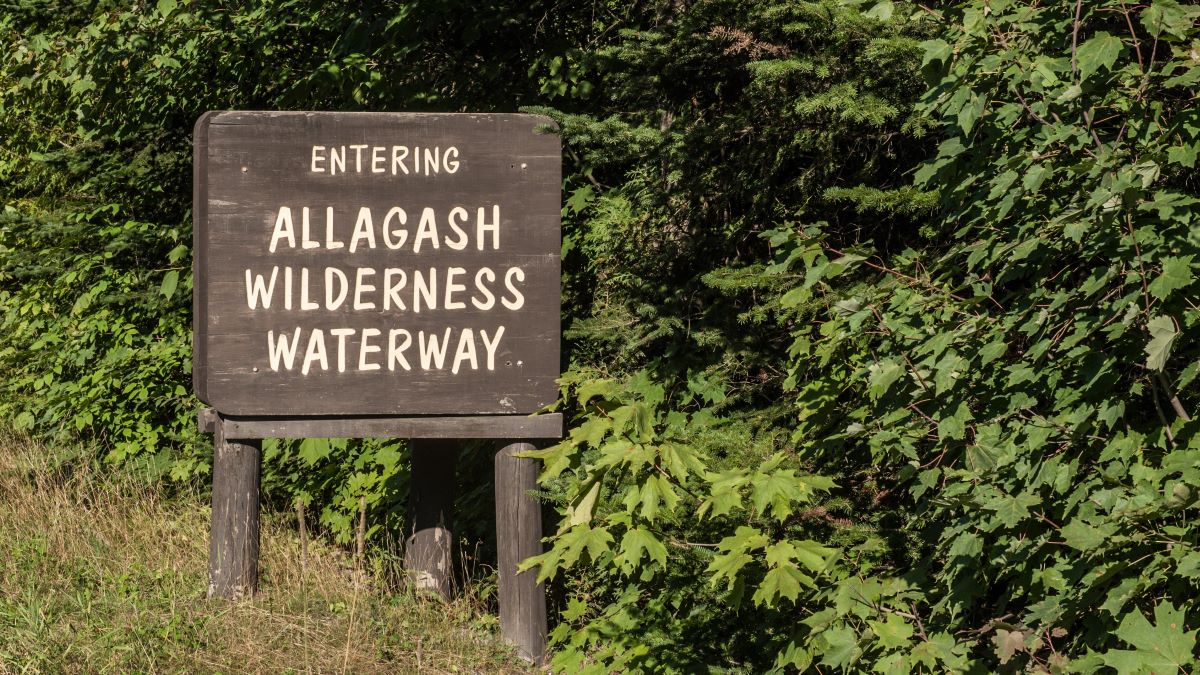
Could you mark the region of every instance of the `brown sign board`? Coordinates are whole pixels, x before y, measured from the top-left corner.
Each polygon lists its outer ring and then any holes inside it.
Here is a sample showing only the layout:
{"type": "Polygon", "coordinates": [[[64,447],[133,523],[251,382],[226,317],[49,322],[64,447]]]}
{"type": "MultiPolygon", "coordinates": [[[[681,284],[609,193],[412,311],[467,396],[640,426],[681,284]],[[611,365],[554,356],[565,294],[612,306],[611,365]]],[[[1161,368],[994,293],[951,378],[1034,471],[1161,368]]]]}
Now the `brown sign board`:
{"type": "Polygon", "coordinates": [[[196,123],[194,143],[194,386],[198,397],[224,415],[291,417],[318,416],[514,415],[534,413],[554,401],[560,366],[560,207],[561,146],[550,119],[533,115],[288,112],[209,112],[196,123]]]}

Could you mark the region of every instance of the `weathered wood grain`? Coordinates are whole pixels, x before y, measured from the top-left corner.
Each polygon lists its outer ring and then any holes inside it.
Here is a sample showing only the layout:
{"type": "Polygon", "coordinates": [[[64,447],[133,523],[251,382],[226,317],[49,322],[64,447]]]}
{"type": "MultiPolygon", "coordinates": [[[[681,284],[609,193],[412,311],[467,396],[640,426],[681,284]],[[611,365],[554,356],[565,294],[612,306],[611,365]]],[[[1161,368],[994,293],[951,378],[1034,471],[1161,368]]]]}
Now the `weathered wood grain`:
{"type": "Polygon", "coordinates": [[[412,468],[409,497],[409,521],[405,552],[405,567],[411,587],[417,592],[434,593],[444,600],[452,598],[454,584],[453,547],[453,508],[456,480],[455,472],[460,442],[452,440],[419,440],[412,443],[412,468]]]}
{"type": "Polygon", "coordinates": [[[497,534],[500,622],[503,637],[516,646],[522,657],[540,665],[545,659],[547,633],[547,611],[544,585],[536,582],[537,570],[518,573],[518,564],[525,559],[541,553],[542,522],[540,504],[529,493],[537,488],[538,467],[534,460],[516,457],[517,453],[534,450],[535,446],[527,442],[499,441],[495,458],[495,491],[497,534]]]}
{"type": "Polygon", "coordinates": [[[247,439],[282,438],[342,438],[479,439],[519,437],[533,439],[561,439],[563,425],[561,413],[546,413],[533,416],[435,416],[413,417],[325,417],[291,418],[222,416],[211,409],[203,409],[198,414],[199,430],[204,433],[214,433],[219,422],[223,420],[228,434],[232,437],[247,439]]]}
{"type": "Polygon", "coordinates": [[[258,579],[261,448],[261,441],[228,437],[222,424],[216,425],[213,467],[212,508],[210,537],[208,597],[238,599],[252,596],[258,590],[258,579]]]}
{"type": "Polygon", "coordinates": [[[195,128],[194,197],[195,300],[194,313],[194,376],[196,395],[225,414],[245,416],[529,414],[555,400],[560,369],[560,207],[561,154],[559,136],[542,130],[551,120],[533,115],[363,113],[221,112],[202,116],[195,128]],[[401,175],[350,172],[337,175],[311,172],[311,147],[353,145],[458,148],[459,169],[453,174],[401,175]],[[360,207],[370,208],[379,240],[382,216],[395,205],[407,212],[408,246],[393,251],[377,240],[375,249],[347,250],[360,207]],[[418,253],[412,249],[422,208],[429,207],[438,215],[440,237],[451,235],[444,216],[456,205],[468,210],[468,247],[461,251],[425,243],[418,253]],[[336,327],[357,331],[346,339],[347,369],[325,369],[299,373],[311,329],[322,329],[330,352],[336,341],[327,332],[336,327]],[[376,270],[365,279],[376,288],[362,296],[375,307],[354,309],[352,297],[334,310],[324,306],[324,276],[327,266],[347,273],[353,297],[356,269],[376,270]],[[280,206],[290,206],[298,238],[302,208],[310,207],[313,249],[280,244],[274,254],[268,251],[280,206]],[[303,330],[295,368],[272,368],[268,359],[268,334],[294,336],[297,326],[303,330]],[[474,229],[477,207],[500,206],[500,248],[478,250],[474,229]],[[420,368],[418,334],[443,336],[449,326],[452,341],[443,367],[420,368]],[[278,288],[269,309],[247,300],[245,271],[268,278],[276,266],[278,288]],[[411,296],[417,271],[428,277],[433,269],[438,275],[437,307],[415,312],[411,296]],[[412,368],[387,369],[387,337],[392,329],[409,331],[415,341],[405,355],[412,368]],[[496,273],[494,308],[484,311],[472,305],[474,274],[484,266],[496,273]],[[405,270],[405,308],[382,306],[385,269],[405,270]],[[502,276],[509,267],[523,271],[524,307],[513,311],[499,304],[506,292],[502,276]],[[478,367],[450,371],[462,329],[472,329],[478,367]],[[456,280],[467,288],[453,297],[467,307],[445,309],[445,275],[452,266],[465,270],[456,280]],[[362,363],[383,365],[379,370],[358,370],[364,328],[382,331],[368,345],[381,348],[362,363]],[[485,365],[479,331],[494,333],[505,327],[490,370],[485,365]],[[300,270],[309,270],[309,286],[320,308],[299,310],[300,270]],[[326,206],[334,207],[334,238],[346,244],[340,249],[325,248],[326,206]],[[293,308],[281,306],[285,269],[292,268],[293,308]]]}

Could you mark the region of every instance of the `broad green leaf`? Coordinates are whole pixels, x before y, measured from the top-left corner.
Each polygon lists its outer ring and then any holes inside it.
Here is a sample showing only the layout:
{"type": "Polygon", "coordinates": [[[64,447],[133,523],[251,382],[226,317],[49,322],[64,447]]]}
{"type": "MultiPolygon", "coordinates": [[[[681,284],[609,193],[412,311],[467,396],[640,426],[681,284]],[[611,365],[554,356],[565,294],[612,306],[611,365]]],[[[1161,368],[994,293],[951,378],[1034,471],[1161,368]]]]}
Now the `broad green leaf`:
{"type": "Polygon", "coordinates": [[[1184,87],[1194,85],[1200,82],[1200,66],[1194,66],[1185,70],[1183,74],[1170,78],[1162,83],[1164,87],[1184,87]]]}
{"type": "Polygon", "coordinates": [[[567,527],[572,527],[590,522],[592,518],[592,512],[600,491],[601,485],[601,480],[595,480],[591,487],[579,501],[574,506],[570,508],[567,520],[567,527]]]}
{"type": "Polygon", "coordinates": [[[776,598],[785,598],[793,602],[798,598],[801,586],[813,586],[812,579],[798,570],[795,566],[789,564],[771,568],[767,572],[752,598],[755,604],[759,606],[776,604],[776,598]]]}
{"type": "Polygon", "coordinates": [[[1137,596],[1142,587],[1142,579],[1135,576],[1130,576],[1123,579],[1108,591],[1104,602],[1100,605],[1100,609],[1115,617],[1120,616],[1123,608],[1137,596]]]}
{"type": "Polygon", "coordinates": [[[1150,35],[1157,38],[1165,34],[1178,39],[1185,39],[1190,31],[1195,28],[1196,11],[1194,7],[1186,8],[1175,0],[1155,0],[1141,13],[1140,21],[1150,35]]]}
{"type": "Polygon", "coordinates": [[[710,485],[708,496],[701,504],[696,515],[700,517],[708,516],[716,517],[728,514],[736,507],[740,507],[742,500],[741,488],[749,482],[749,477],[744,469],[730,469],[717,473],[710,473],[706,478],[710,485]]]}
{"type": "Polygon", "coordinates": [[[310,466],[329,456],[332,447],[328,439],[314,438],[307,438],[301,441],[298,450],[298,457],[310,466]]]}
{"type": "Polygon", "coordinates": [[[578,404],[583,405],[588,403],[591,399],[598,396],[604,398],[612,396],[616,389],[616,381],[609,379],[595,379],[586,381],[577,387],[576,391],[578,404]]]}
{"type": "Polygon", "coordinates": [[[1001,339],[997,339],[981,347],[979,354],[981,360],[981,364],[987,364],[1003,355],[1007,350],[1007,344],[1001,339]]]}
{"type": "Polygon", "coordinates": [[[1030,508],[1041,503],[1040,498],[1032,494],[1022,493],[1014,496],[1000,496],[988,504],[988,508],[994,511],[1002,523],[1009,528],[1013,528],[1029,517],[1030,508]]]}
{"type": "Polygon", "coordinates": [[[656,519],[661,501],[662,491],[658,475],[650,475],[643,481],[640,493],[641,515],[648,521],[652,522],[656,519]]]}
{"type": "Polygon", "coordinates": [[[1162,259],[1162,273],[1149,284],[1149,293],[1160,300],[1166,299],[1173,291],[1187,287],[1193,282],[1194,276],[1191,268],[1193,259],[1192,255],[1177,257],[1166,257],[1162,259]]]}
{"type": "Polygon", "coordinates": [[[1176,573],[1184,578],[1195,579],[1200,579],[1200,552],[1192,551],[1181,558],[1177,564],[1176,573]]]}
{"type": "Polygon", "coordinates": [[[854,630],[845,626],[840,626],[822,632],[820,636],[824,646],[820,663],[836,668],[847,668],[856,661],[862,652],[858,645],[858,637],[854,630]]]}
{"type": "Polygon", "coordinates": [[[628,572],[637,567],[644,553],[652,562],[656,563],[661,567],[665,567],[667,554],[665,546],[655,535],[647,530],[639,528],[631,528],[622,536],[621,546],[622,565],[628,572]]]}
{"type": "MultiPolygon", "coordinates": [[[[1188,168],[1195,168],[1197,158],[1200,151],[1200,145],[1192,143],[1169,148],[1167,154],[1169,162],[1181,165],[1188,168]]],[[[1200,68],[1197,68],[1197,72],[1200,73],[1200,68]]]]}
{"type": "Polygon", "coordinates": [[[1078,47],[1076,55],[1081,80],[1087,80],[1089,76],[1102,68],[1110,70],[1122,51],[1123,45],[1120,39],[1105,31],[1100,31],[1078,47]]]}
{"type": "Polygon", "coordinates": [[[969,101],[965,103],[959,111],[957,118],[958,125],[964,134],[969,134],[984,111],[986,104],[986,98],[972,93],[969,101]]]}
{"type": "Polygon", "coordinates": [[[605,434],[611,430],[612,426],[611,420],[607,417],[603,416],[597,416],[589,419],[578,428],[572,431],[572,438],[578,438],[578,442],[585,442],[593,448],[598,447],[605,434]]]}
{"type": "Polygon", "coordinates": [[[797,488],[799,483],[793,470],[777,470],[766,473],[759,473],[751,480],[752,492],[752,499],[755,509],[761,514],[766,515],[768,507],[776,520],[782,521],[791,515],[793,498],[806,496],[806,492],[797,488]]]}
{"type": "Polygon", "coordinates": [[[165,297],[169,299],[173,296],[178,285],[179,277],[179,272],[175,270],[170,270],[163,277],[160,287],[160,293],[165,297]]]}
{"type": "Polygon", "coordinates": [[[1178,334],[1175,322],[1168,316],[1159,316],[1150,320],[1148,324],[1151,339],[1144,349],[1147,355],[1146,365],[1147,369],[1160,371],[1164,368],[1174,342],[1178,334]]]}
{"type": "Polygon", "coordinates": [[[555,544],[555,549],[561,551],[559,557],[560,567],[567,568],[573,566],[579,559],[583,551],[587,551],[592,561],[599,561],[601,557],[610,550],[613,539],[607,528],[592,528],[585,524],[578,525],[559,535],[555,544]]]}
{"type": "Polygon", "coordinates": [[[1107,523],[1100,525],[1093,525],[1077,517],[1062,527],[1060,532],[1068,546],[1084,552],[1091,552],[1103,545],[1105,541],[1115,533],[1116,527],[1107,523]]]}
{"type": "Polygon", "coordinates": [[[881,646],[885,649],[898,649],[907,647],[914,633],[913,627],[901,617],[895,614],[888,614],[886,621],[867,621],[869,625],[878,638],[881,646]]]}
{"type": "Polygon", "coordinates": [[[712,575],[710,585],[715,586],[724,578],[727,582],[727,588],[731,588],[742,568],[753,560],[749,554],[739,551],[721,554],[713,558],[706,570],[712,575]]]}
{"type": "Polygon", "coordinates": [[[868,394],[874,399],[878,399],[906,372],[903,365],[894,361],[883,361],[872,365],[868,368],[870,373],[868,394]]]}
{"type": "Polygon", "coordinates": [[[965,403],[959,403],[957,408],[953,414],[945,416],[938,420],[938,437],[944,441],[949,440],[961,440],[965,438],[966,433],[966,424],[971,418],[971,414],[965,403]]]}
{"type": "Polygon", "coordinates": [[[924,55],[922,65],[923,66],[935,61],[946,63],[950,58],[953,52],[951,45],[943,39],[932,39],[923,42],[919,45],[923,50],[924,55]]]}
{"type": "Polygon", "coordinates": [[[871,8],[863,13],[862,15],[882,21],[887,21],[892,17],[894,10],[894,4],[892,0],[878,0],[871,8]]]}
{"type": "Polygon", "coordinates": [[[1196,647],[1197,630],[1185,631],[1185,616],[1183,611],[1164,601],[1159,603],[1154,610],[1155,620],[1153,624],[1136,608],[1124,616],[1116,632],[1117,637],[1132,646],[1135,650],[1111,650],[1103,654],[1104,663],[1114,668],[1120,673],[1169,673],[1186,672],[1196,663],[1193,654],[1196,647]]]}
{"type": "Polygon", "coordinates": [[[967,466],[969,470],[980,473],[991,470],[996,464],[996,454],[992,447],[979,443],[968,445],[966,453],[967,466]]]}
{"type": "Polygon", "coordinates": [[[819,572],[826,566],[827,560],[835,554],[835,550],[821,545],[811,540],[783,540],[767,546],[764,551],[767,564],[771,566],[789,565],[796,561],[814,572],[819,572]]]}

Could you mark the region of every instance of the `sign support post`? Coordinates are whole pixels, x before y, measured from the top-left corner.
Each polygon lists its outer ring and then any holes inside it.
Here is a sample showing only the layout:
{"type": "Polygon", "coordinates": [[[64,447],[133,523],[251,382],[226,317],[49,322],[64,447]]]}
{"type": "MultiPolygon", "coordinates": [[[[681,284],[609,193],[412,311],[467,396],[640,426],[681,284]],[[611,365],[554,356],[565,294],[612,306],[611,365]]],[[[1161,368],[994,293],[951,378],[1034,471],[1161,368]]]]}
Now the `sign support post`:
{"type": "Polygon", "coordinates": [[[532,443],[518,441],[498,441],[495,459],[495,490],[498,563],[498,586],[501,632],[504,638],[517,647],[522,657],[540,665],[544,660],[548,630],[545,585],[537,582],[537,570],[518,572],[518,565],[522,560],[541,553],[542,524],[540,503],[528,493],[537,487],[538,468],[534,460],[515,455],[536,449],[532,443]]]}
{"type": "Polygon", "coordinates": [[[454,542],[453,507],[456,483],[456,463],[460,441],[439,439],[411,440],[412,467],[409,491],[409,517],[410,527],[405,549],[405,566],[411,587],[418,592],[434,592],[445,601],[452,596],[454,583],[452,550],[454,542]]]}
{"type": "Polygon", "coordinates": [[[223,425],[217,419],[214,437],[213,476],[208,597],[238,599],[252,596],[258,590],[258,579],[261,454],[261,440],[227,439],[223,432],[223,425]]]}

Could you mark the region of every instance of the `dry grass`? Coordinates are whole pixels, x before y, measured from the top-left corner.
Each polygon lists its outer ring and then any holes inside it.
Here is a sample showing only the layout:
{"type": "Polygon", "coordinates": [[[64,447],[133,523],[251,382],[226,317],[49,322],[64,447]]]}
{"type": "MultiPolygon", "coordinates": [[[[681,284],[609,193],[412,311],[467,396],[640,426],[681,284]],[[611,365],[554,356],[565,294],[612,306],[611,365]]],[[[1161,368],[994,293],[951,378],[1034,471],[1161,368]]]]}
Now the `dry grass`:
{"type": "Polygon", "coordinates": [[[0,672],[389,672],[521,672],[522,666],[494,636],[495,620],[468,598],[448,605],[384,591],[386,575],[378,571],[355,575],[342,551],[311,541],[307,566],[302,570],[297,534],[284,514],[264,518],[262,534],[262,592],[252,601],[237,603],[205,600],[209,506],[197,495],[173,496],[135,476],[91,470],[86,462],[64,461],[63,454],[27,441],[0,438],[0,672]]]}

